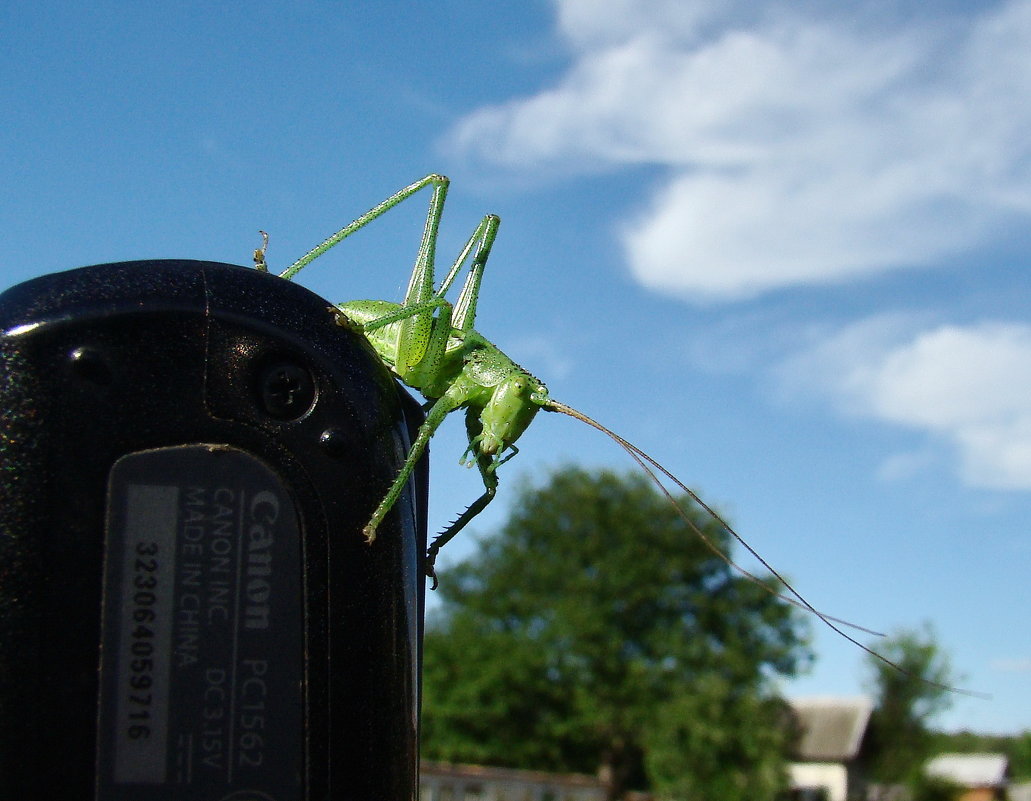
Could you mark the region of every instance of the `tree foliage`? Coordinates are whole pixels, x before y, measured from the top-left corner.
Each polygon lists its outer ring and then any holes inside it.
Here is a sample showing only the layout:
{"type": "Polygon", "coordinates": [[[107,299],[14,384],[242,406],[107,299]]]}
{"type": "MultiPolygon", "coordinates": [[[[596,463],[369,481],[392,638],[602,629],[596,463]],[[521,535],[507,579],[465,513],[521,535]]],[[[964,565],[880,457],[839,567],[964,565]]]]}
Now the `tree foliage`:
{"type": "MultiPolygon", "coordinates": [[[[714,797],[725,799],[772,797],[783,785],[784,756],[791,743],[784,706],[770,689],[773,674],[791,675],[808,654],[803,645],[803,625],[794,609],[736,573],[710,551],[644,478],[569,469],[556,473],[542,489],[524,488],[507,523],[497,535],[482,542],[476,556],[440,575],[441,610],[430,620],[425,641],[423,739],[426,758],[560,771],[599,772],[608,777],[613,798],[631,787],[683,799],[714,797]]],[[[699,527],[726,552],[728,545],[723,530],[685,505],[699,527]]]]}
{"type": "Polygon", "coordinates": [[[870,656],[868,661],[875,704],[868,729],[867,752],[872,776],[882,783],[902,783],[917,780],[933,747],[934,735],[930,728],[933,718],[951,704],[949,688],[955,681],[948,659],[936,642],[932,630],[927,626],[923,631],[901,631],[879,646],[877,650],[898,667],[894,667],[870,656]]]}
{"type": "Polygon", "coordinates": [[[993,749],[1003,751],[1008,757],[1011,774],[1014,780],[1031,780],[1031,731],[1026,730],[1018,735],[1008,738],[1001,748],[993,749]]]}
{"type": "Polygon", "coordinates": [[[958,784],[947,779],[921,774],[915,774],[909,785],[911,801],[955,801],[963,796],[965,788],[958,784]]]}

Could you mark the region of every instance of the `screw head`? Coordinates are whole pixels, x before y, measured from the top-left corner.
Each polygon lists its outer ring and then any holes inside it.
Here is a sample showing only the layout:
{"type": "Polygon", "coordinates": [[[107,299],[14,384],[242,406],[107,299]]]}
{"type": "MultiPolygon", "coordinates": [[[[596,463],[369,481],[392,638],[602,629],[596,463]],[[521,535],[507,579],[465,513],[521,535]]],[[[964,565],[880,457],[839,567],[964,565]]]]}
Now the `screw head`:
{"type": "Polygon", "coordinates": [[[267,367],[262,371],[259,381],[259,394],[262,407],[270,417],[279,420],[296,420],[308,413],[314,403],[316,392],[314,379],[309,371],[299,364],[284,361],[275,363],[267,367]]]}

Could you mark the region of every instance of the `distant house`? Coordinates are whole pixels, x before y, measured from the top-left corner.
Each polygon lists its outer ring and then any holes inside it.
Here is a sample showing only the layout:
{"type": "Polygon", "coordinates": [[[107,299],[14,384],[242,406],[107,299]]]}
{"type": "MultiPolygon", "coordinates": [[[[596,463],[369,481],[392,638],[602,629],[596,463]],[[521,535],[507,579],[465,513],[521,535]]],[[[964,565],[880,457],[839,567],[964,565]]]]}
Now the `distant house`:
{"type": "Polygon", "coordinates": [[[1005,798],[1009,778],[1008,763],[1006,755],[994,753],[981,753],[969,754],[947,753],[936,756],[928,762],[925,768],[925,774],[931,777],[945,779],[965,789],[959,797],[960,801],[993,801],[1005,798]]]}
{"type": "Polygon", "coordinates": [[[789,700],[800,732],[800,739],[796,748],[796,761],[790,765],[791,797],[795,801],[842,801],[862,795],[863,781],[860,758],[863,741],[873,708],[873,701],[867,697],[815,697],[789,700]]]}

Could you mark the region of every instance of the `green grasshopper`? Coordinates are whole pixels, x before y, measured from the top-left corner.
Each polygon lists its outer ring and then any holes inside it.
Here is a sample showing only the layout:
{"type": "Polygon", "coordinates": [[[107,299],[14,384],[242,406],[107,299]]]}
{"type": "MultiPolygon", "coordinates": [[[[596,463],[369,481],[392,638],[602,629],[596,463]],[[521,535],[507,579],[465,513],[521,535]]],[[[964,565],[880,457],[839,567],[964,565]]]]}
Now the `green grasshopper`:
{"type": "MultiPolygon", "coordinates": [[[[594,419],[550,397],[547,387],[474,329],[477,304],[483,273],[500,224],[499,216],[486,215],[475,229],[439,286],[435,286],[435,254],[438,231],[449,183],[445,176],[431,174],[395,193],[326,239],[279,274],[288,280],[322,254],[419,191],[430,187],[429,207],[416,260],[403,303],[356,299],[330,308],[338,324],[362,332],[387,367],[400,380],[426,397],[425,417],[403,466],[362,531],[367,543],[375,541],[377,528],[396,502],[434,433],[450,413],[465,408],[468,445],[459,463],[478,468],[485,491],[429,544],[424,570],[436,588],[435,562],[439,551],[495,498],[498,484],[497,469],[518,453],[515,443],[540,410],[568,415],[604,433],[624,449],[659,488],[696,536],[732,568],[776,596],[810,612],[843,637],[882,661],[902,669],[840,629],[838,623],[878,636],[882,634],[825,614],[814,608],[717,513],[656,460],[594,419]],[[779,592],[726,556],[683,510],[655,472],[666,477],[748,551],[785,587],[790,597],[779,592]],[[454,305],[445,297],[468,260],[469,273],[454,305]]],[[[253,253],[256,268],[268,272],[265,256],[269,237],[262,231],[263,245],[253,253]]]]}

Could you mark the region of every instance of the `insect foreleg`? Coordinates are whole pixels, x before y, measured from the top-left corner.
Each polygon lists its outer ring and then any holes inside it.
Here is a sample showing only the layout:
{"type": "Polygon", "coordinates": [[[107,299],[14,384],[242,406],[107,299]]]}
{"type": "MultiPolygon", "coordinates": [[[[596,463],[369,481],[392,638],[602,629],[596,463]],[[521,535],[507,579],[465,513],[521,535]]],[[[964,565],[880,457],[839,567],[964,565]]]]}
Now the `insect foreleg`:
{"type": "MultiPolygon", "coordinates": [[[[516,446],[510,444],[508,447],[508,453],[502,457],[501,453],[496,454],[489,462],[485,468],[481,468],[493,473],[503,464],[507,462],[518,454],[519,450],[516,446]]],[[[471,441],[459,461],[459,465],[467,467],[471,465],[475,459],[479,466],[481,457],[478,453],[478,443],[479,437],[475,440],[471,441]]]]}

